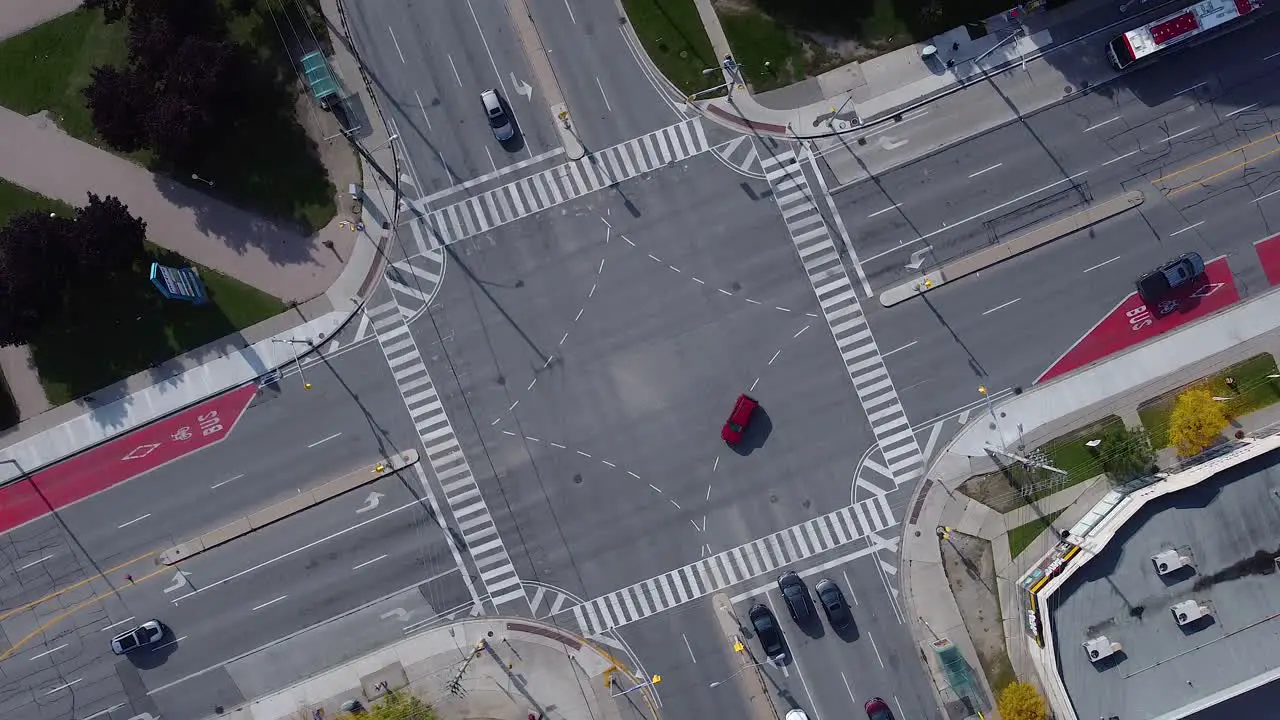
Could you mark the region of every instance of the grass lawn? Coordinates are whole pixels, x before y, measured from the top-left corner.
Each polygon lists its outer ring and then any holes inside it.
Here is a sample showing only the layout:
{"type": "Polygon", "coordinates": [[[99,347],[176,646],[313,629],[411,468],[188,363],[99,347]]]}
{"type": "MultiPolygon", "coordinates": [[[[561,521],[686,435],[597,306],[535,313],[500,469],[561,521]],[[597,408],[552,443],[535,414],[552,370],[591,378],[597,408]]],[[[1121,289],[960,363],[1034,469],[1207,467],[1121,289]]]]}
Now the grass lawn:
{"type": "Polygon", "coordinates": [[[287,307],[278,300],[254,288],[212,270],[199,268],[211,301],[198,307],[184,302],[165,300],[146,278],[151,259],[172,266],[190,265],[183,257],[149,245],[150,258],[138,268],[137,282],[116,292],[91,322],[78,327],[50,329],[31,344],[32,356],[40,372],[47,397],[56,406],[95,391],[143,370],[283,312],[287,307]]]}
{"type": "MultiPolygon", "coordinates": [[[[229,24],[233,38],[249,46],[277,72],[282,90],[281,102],[263,102],[246,97],[245,112],[254,114],[242,136],[223,138],[216,144],[226,150],[210,151],[210,159],[198,172],[216,183],[213,189],[197,184],[198,189],[225,197],[229,202],[274,218],[295,223],[309,233],[325,225],[336,215],[335,192],[313,144],[295,118],[291,100],[294,79],[292,68],[268,7],[268,0],[257,0],[245,15],[233,17],[229,24]]],[[[105,25],[99,11],[78,10],[0,43],[0,104],[28,116],[47,109],[69,135],[105,147],[92,125],[81,91],[88,84],[92,67],[105,64],[125,64],[127,22],[105,25]]],[[[125,156],[158,172],[166,172],[146,150],[125,156]]],[[[191,183],[188,172],[172,171],[174,178],[191,183]]],[[[287,10],[295,15],[296,6],[287,10]]]]}
{"type": "Polygon", "coordinates": [[[1178,395],[1189,388],[1201,386],[1207,387],[1215,397],[1233,398],[1227,405],[1229,417],[1239,417],[1280,401],[1280,385],[1275,378],[1267,378],[1268,375],[1278,374],[1276,360],[1269,354],[1264,353],[1247,359],[1214,375],[1161,396],[1140,406],[1138,412],[1143,425],[1147,429],[1153,448],[1160,449],[1169,446],[1168,429],[1170,417],[1178,395]],[[1224,382],[1227,377],[1233,377],[1237,389],[1233,390],[1224,382]]]}
{"type": "Polygon", "coordinates": [[[803,42],[792,30],[778,24],[763,14],[752,12],[720,12],[721,23],[737,62],[741,64],[743,73],[754,91],[759,92],[785,86],[804,79],[812,70],[811,65],[820,64],[820,58],[811,64],[812,48],[808,53],[803,42]]]}
{"type": "Polygon", "coordinates": [[[718,67],[719,63],[702,23],[693,0],[622,0],[625,12],[644,49],[665,77],[687,95],[724,83],[721,72],[712,73],[709,77],[703,74],[704,69],[718,67]]]}
{"type": "Polygon", "coordinates": [[[54,213],[68,217],[74,213],[74,208],[60,201],[51,199],[30,191],[23,187],[9,182],[0,177],[0,226],[6,225],[13,216],[26,211],[36,211],[54,213]]]}
{"type": "Polygon", "coordinates": [[[1063,511],[1058,511],[1044,516],[1019,526],[1012,528],[1007,535],[1011,558],[1015,558],[1039,537],[1063,511]]]}
{"type": "Polygon", "coordinates": [[[1069,473],[1066,482],[1054,491],[1073,485],[1105,472],[1097,450],[1086,446],[1087,442],[1101,438],[1115,428],[1123,428],[1123,421],[1117,416],[1112,415],[1105,418],[1100,421],[1050,441],[1039,448],[1048,455],[1052,465],[1069,473]]]}

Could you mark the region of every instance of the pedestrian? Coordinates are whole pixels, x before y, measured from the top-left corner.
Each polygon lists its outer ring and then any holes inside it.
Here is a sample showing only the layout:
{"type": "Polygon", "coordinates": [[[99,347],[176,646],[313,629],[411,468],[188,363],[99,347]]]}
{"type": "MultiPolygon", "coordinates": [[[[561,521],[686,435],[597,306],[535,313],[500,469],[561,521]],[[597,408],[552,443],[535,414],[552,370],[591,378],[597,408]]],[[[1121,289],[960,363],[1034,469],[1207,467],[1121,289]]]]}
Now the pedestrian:
{"type": "Polygon", "coordinates": [[[132,575],[130,574],[126,574],[126,579],[130,584],[134,584],[134,579],[132,575]]]}

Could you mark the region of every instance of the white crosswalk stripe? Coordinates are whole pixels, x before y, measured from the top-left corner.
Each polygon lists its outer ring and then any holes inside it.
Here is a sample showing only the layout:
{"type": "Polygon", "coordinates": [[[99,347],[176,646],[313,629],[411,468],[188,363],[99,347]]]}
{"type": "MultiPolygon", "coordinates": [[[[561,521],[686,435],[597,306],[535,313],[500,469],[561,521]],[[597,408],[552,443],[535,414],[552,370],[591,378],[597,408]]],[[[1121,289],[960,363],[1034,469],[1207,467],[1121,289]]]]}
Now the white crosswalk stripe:
{"type": "Polygon", "coordinates": [[[496,607],[526,598],[525,593],[456,436],[401,310],[395,302],[386,302],[366,310],[371,325],[390,367],[409,414],[421,440],[427,460],[444,493],[445,501],[457,521],[457,528],[478,571],[486,593],[496,607]]]}
{"type": "Polygon", "coordinates": [[[745,176],[762,179],[764,175],[760,168],[760,154],[756,144],[752,137],[747,135],[740,135],[713,148],[711,152],[727,166],[745,176]]]}
{"type": "Polygon", "coordinates": [[[624,181],[674,162],[678,162],[708,150],[709,146],[701,118],[693,118],[593,153],[581,158],[484,192],[479,195],[419,216],[409,223],[419,227],[418,234],[425,246],[420,252],[445,246],[624,181]]]}
{"type": "Polygon", "coordinates": [[[924,459],[878,349],[845,268],[819,209],[803,167],[791,150],[763,159],[762,166],[786,225],[853,384],[896,486],[920,477],[924,470],[924,459]]]}
{"type": "Polygon", "coordinates": [[[878,495],[856,504],[810,520],[653,578],[554,613],[554,623],[573,622],[583,635],[592,636],[633,622],[817,555],[895,526],[898,522],[884,496],[878,495]]]}
{"type": "Polygon", "coordinates": [[[384,279],[402,316],[408,321],[423,311],[441,282],[444,272],[445,261],[443,249],[429,246],[426,242],[421,225],[414,221],[410,223],[412,243],[406,251],[413,249],[417,251],[407,259],[389,265],[384,272],[384,279]]]}

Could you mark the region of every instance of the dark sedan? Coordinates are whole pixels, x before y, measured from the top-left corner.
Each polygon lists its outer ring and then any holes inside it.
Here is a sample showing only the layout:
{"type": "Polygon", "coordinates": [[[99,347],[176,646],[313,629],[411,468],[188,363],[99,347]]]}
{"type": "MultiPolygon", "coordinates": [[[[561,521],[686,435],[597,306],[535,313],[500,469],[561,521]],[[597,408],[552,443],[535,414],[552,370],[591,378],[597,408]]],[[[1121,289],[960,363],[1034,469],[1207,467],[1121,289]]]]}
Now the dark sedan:
{"type": "Polygon", "coordinates": [[[771,610],[765,604],[756,604],[749,610],[749,619],[756,635],[766,656],[771,659],[778,658],[786,653],[781,630],[771,610]]]}

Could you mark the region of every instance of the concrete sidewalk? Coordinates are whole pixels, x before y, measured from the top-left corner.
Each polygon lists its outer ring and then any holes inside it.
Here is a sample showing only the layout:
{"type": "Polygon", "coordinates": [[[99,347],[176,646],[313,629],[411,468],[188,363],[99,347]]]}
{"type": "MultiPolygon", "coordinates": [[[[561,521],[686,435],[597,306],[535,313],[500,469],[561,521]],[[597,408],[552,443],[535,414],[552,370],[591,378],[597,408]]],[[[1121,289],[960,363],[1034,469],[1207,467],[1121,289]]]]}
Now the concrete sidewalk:
{"type": "Polygon", "coordinates": [[[296,720],[300,718],[333,718],[342,716],[343,704],[354,699],[367,709],[387,692],[408,693],[435,707],[441,717],[486,718],[496,720],[658,720],[651,688],[617,664],[610,655],[581,638],[537,621],[489,619],[456,623],[425,631],[390,646],[315,675],[292,686],[214,716],[234,720],[296,720]]]}
{"type": "MultiPolygon", "coordinates": [[[[1107,486],[1101,482],[1079,490],[1079,498],[1048,499],[1048,504],[1022,510],[1016,518],[1005,517],[956,491],[966,479],[999,469],[985,449],[989,444],[1018,452],[1114,414],[1133,419],[1139,404],[1263,352],[1280,358],[1280,292],[1272,291],[1074,373],[1027,390],[995,404],[996,421],[984,414],[965,427],[939,456],[915,492],[901,550],[901,590],[915,637],[925,648],[937,633],[947,635],[961,650],[977,677],[982,677],[974,642],[965,629],[960,611],[941,566],[941,551],[935,529],[941,525],[993,541],[1007,652],[1019,678],[1039,680],[1027,650],[1016,583],[1057,539],[1047,532],[1016,558],[1009,558],[1004,533],[1040,513],[1063,511],[1053,526],[1067,529],[1090,509],[1107,486]]],[[[1274,422],[1280,409],[1268,408],[1238,420],[1244,430],[1274,422]]],[[[947,676],[931,662],[936,688],[948,688],[947,676]]]]}
{"type": "MultiPolygon", "coordinates": [[[[298,340],[320,349],[352,317],[377,281],[392,231],[396,191],[384,184],[380,173],[362,156],[363,174],[368,180],[362,199],[363,226],[359,233],[339,228],[350,248],[342,264],[316,297],[280,315],[23,422],[0,437],[0,483],[18,478],[214,395],[252,381],[277,368],[293,363],[293,354],[277,341],[298,340]]],[[[372,160],[386,169],[394,166],[384,125],[375,117],[362,141],[372,147],[382,146],[372,160]]],[[[366,107],[377,107],[367,96],[367,87],[358,76],[344,79],[348,90],[356,90],[354,101],[366,107]]],[[[344,37],[335,37],[335,66],[356,67],[344,37]]],[[[336,0],[321,0],[322,7],[333,28],[343,28],[336,0]]],[[[153,236],[165,225],[148,218],[153,236]]],[[[159,210],[163,218],[182,209],[172,206],[159,210]]],[[[164,202],[157,187],[151,188],[153,202],[164,202]]],[[[136,212],[141,209],[122,193],[120,197],[136,212]]],[[[256,228],[260,223],[245,214],[242,219],[256,228]]],[[[46,135],[62,136],[57,130],[40,130],[46,135]]],[[[87,146],[114,161],[120,159],[87,146]]],[[[125,162],[132,172],[146,172],[125,162]]],[[[0,138],[0,148],[13,141],[0,138]]],[[[103,187],[115,189],[114,179],[103,187]]],[[[64,182],[50,173],[51,182],[64,182]]],[[[19,124],[30,121],[15,115],[19,124]]],[[[114,163],[103,163],[103,168],[114,167],[114,163]]],[[[200,256],[187,255],[202,263],[200,256]]],[[[0,167],[5,164],[0,150],[0,167]]]]}
{"type": "MultiPolygon", "coordinates": [[[[1011,21],[1005,14],[991,17],[985,23],[987,34],[974,40],[964,26],[862,63],[854,62],[785,88],[755,95],[738,83],[727,98],[694,102],[706,117],[737,130],[790,138],[817,138],[857,130],[991,77],[992,73],[1035,58],[1102,27],[1117,23],[1136,25],[1165,2],[1137,9],[1127,18],[1113,0],[1075,0],[1067,4],[1011,21]],[[926,59],[921,54],[926,46],[936,47],[936,55],[926,59]]],[[[732,56],[732,51],[711,0],[694,0],[717,57],[732,56]]],[[[726,83],[741,79],[726,71],[726,83]]]]}

